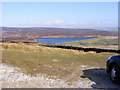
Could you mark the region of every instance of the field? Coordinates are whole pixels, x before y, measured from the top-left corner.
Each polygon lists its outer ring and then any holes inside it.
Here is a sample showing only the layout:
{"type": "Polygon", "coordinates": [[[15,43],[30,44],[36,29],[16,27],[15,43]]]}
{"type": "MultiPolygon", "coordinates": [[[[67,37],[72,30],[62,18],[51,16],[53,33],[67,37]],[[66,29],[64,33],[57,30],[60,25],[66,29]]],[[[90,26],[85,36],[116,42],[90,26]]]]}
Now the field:
{"type": "MultiPolygon", "coordinates": [[[[22,73],[23,72],[30,75],[36,75],[40,73],[51,77],[57,77],[55,78],[65,79],[74,72],[77,74],[78,72],[80,73],[83,71],[80,71],[75,72],[75,71],[80,68],[81,65],[86,66],[94,67],[105,68],[105,64],[108,57],[112,55],[117,55],[114,53],[104,53],[86,52],[74,50],[68,50],[52,48],[44,47],[36,45],[38,44],[34,44],[12,43],[1,43],[2,47],[2,62],[8,65],[18,67],[22,69],[22,73]]],[[[75,78],[79,78],[77,77],[72,77],[75,78]]]]}
{"type": "Polygon", "coordinates": [[[76,46],[83,47],[88,47],[93,48],[91,47],[95,48],[99,48],[110,49],[118,49],[118,39],[116,38],[92,38],[94,39],[83,40],[70,42],[62,43],[62,45],[76,46]]]}
{"type": "Polygon", "coordinates": [[[34,28],[36,27],[31,28],[33,27],[29,28],[19,28],[15,27],[17,28],[13,27],[15,28],[9,27],[1,27],[2,31],[2,37],[1,39],[6,42],[14,41],[17,42],[35,42],[37,41],[33,39],[40,38],[64,38],[68,37],[66,38],[71,37],[100,37],[115,36],[115,37],[118,36],[118,32],[116,30],[114,31],[108,31],[93,29],[78,29],[72,28],[74,29],[68,28],[46,28],[40,27],[34,28]]]}

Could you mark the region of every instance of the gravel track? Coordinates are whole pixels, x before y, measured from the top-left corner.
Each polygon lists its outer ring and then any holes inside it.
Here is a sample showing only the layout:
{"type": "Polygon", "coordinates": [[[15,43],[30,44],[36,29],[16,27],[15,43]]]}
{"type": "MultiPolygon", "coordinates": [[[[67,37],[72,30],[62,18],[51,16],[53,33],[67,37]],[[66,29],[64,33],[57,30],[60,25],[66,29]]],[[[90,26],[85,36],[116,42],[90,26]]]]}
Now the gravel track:
{"type": "Polygon", "coordinates": [[[79,68],[81,69],[77,69],[75,72],[74,71],[72,75],[70,75],[65,79],[68,79],[72,77],[73,77],[77,76],[75,74],[80,71],[78,70],[83,70],[83,72],[78,79],[70,84],[65,80],[57,79],[52,79],[44,75],[40,74],[34,77],[24,74],[22,72],[18,72],[18,70],[20,71],[20,69],[18,68],[12,67],[4,64],[0,64],[0,82],[2,82],[2,88],[120,88],[120,85],[116,85],[110,82],[110,81],[107,74],[106,75],[105,70],[99,69],[95,69],[94,67],[90,67],[83,65],[82,64],[79,68]]]}

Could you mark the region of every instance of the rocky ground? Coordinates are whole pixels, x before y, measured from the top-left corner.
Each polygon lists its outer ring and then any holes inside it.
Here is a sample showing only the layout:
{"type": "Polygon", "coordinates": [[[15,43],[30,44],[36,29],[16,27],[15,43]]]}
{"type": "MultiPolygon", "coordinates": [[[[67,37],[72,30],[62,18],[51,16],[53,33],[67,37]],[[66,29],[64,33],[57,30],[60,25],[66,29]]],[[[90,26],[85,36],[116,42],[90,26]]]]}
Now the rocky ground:
{"type": "Polygon", "coordinates": [[[66,80],[58,79],[56,79],[50,78],[44,75],[40,74],[36,76],[30,76],[23,73],[21,71],[19,68],[12,67],[4,64],[1,64],[0,67],[0,81],[2,84],[2,88],[120,88],[120,85],[113,84],[109,79],[109,75],[106,73],[104,69],[94,68],[96,67],[90,67],[83,65],[82,65],[72,74],[67,77],[66,80]],[[83,72],[78,79],[73,82],[70,84],[67,82],[66,81],[72,77],[75,77],[76,76],[76,72],[80,72],[78,71],[81,70],[83,72]]]}

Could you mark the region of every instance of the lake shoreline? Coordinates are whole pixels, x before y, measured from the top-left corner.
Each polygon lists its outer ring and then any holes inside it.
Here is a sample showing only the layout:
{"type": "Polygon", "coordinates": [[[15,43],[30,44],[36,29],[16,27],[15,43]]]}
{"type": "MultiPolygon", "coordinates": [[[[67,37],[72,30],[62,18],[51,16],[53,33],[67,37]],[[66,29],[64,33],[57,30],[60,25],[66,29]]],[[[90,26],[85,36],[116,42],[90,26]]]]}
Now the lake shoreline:
{"type": "Polygon", "coordinates": [[[83,38],[78,37],[80,38],[76,37],[78,38],[73,37],[71,38],[38,38],[34,39],[37,40],[37,43],[45,43],[49,44],[47,43],[55,44],[66,43],[67,42],[76,41],[90,39],[94,39],[91,37],[92,38],[88,37],[83,37],[85,38],[81,37],[83,38]]]}

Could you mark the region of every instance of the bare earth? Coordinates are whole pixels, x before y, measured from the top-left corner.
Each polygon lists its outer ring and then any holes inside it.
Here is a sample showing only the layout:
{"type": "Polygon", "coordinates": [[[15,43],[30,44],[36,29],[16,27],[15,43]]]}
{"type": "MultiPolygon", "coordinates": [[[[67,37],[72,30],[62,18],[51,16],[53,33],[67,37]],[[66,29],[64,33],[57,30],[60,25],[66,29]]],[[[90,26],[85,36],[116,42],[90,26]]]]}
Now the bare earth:
{"type": "Polygon", "coordinates": [[[114,84],[110,81],[109,76],[104,69],[101,69],[97,67],[91,67],[83,65],[79,66],[76,70],[75,72],[74,72],[65,79],[67,80],[56,79],[50,78],[44,75],[40,74],[36,76],[30,76],[23,73],[21,71],[19,68],[12,67],[4,64],[0,64],[0,82],[2,82],[2,88],[120,88],[120,85],[118,85],[114,84]],[[70,83],[66,81],[73,77],[77,77],[78,74],[79,76],[79,78],[70,83]],[[82,72],[80,75],[79,72],[82,72]]]}

